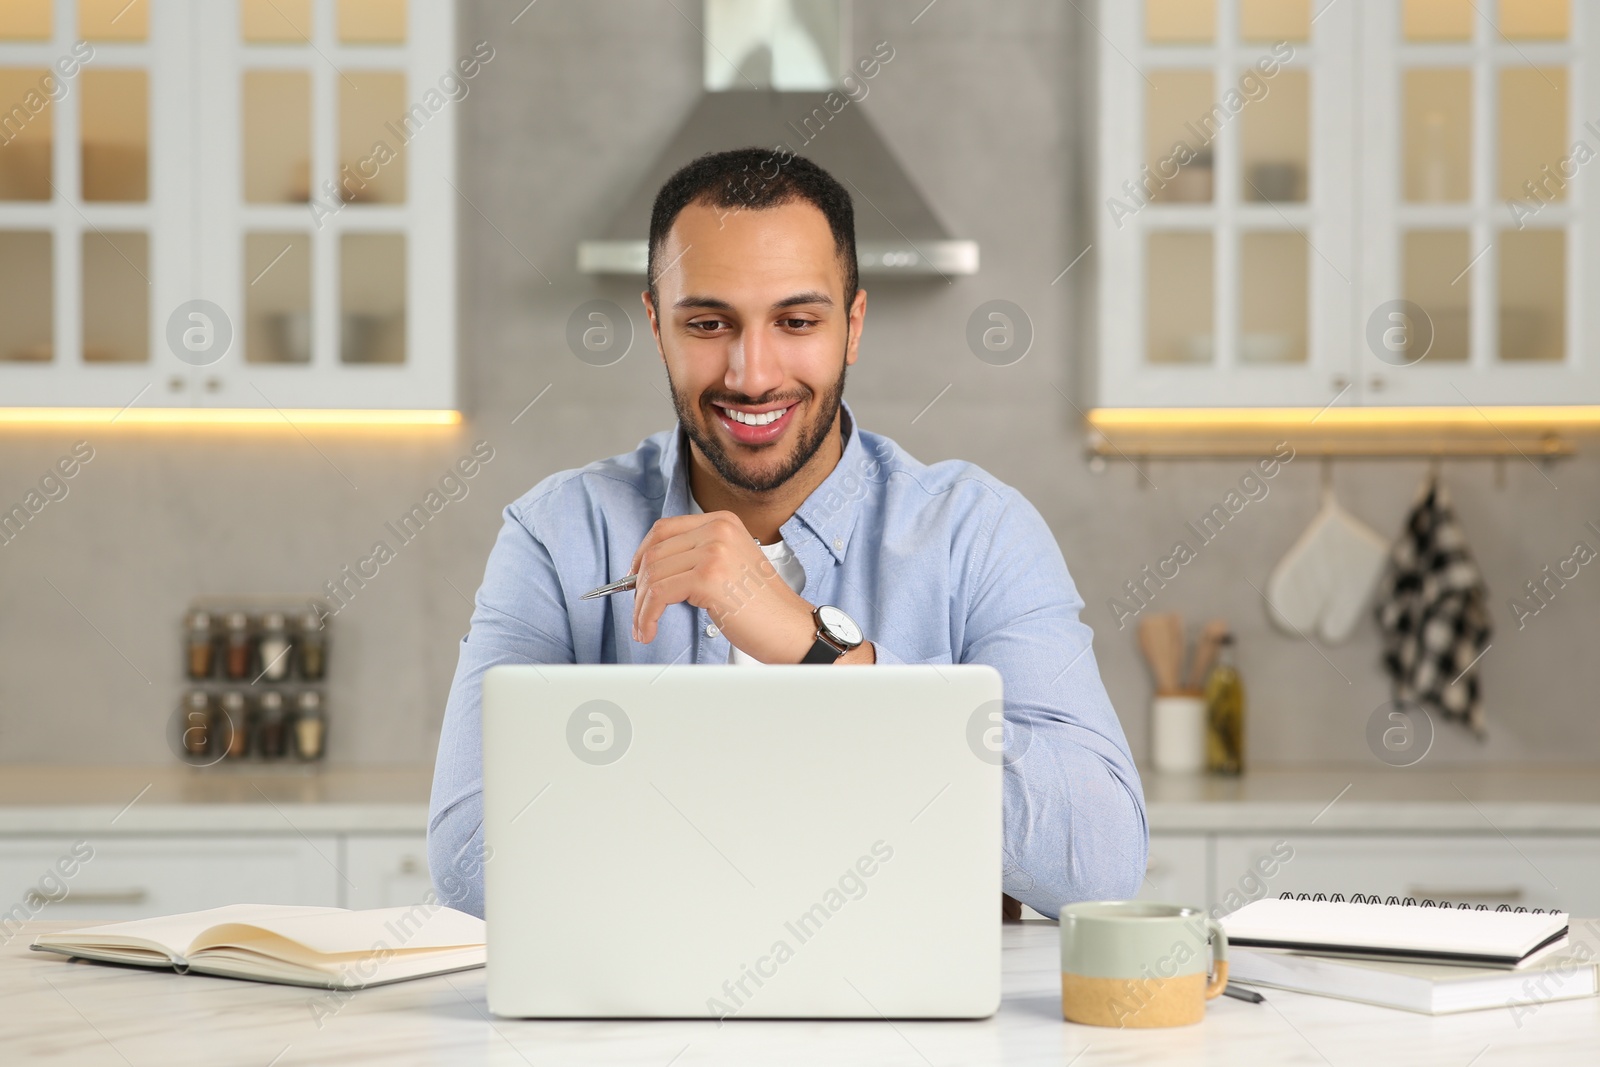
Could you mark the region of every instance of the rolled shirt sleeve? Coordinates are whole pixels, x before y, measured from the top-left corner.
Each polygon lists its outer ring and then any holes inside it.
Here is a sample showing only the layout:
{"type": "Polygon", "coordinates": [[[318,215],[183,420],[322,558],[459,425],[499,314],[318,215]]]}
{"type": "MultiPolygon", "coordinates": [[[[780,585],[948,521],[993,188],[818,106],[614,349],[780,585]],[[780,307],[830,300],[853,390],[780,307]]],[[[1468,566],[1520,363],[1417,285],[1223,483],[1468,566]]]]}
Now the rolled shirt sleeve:
{"type": "Polygon", "coordinates": [[[995,519],[984,562],[973,585],[962,662],[991,664],[1003,675],[1005,711],[1003,888],[1007,894],[1054,919],[1063,903],[1094,899],[1126,899],[1136,895],[1146,872],[1148,828],[1141,784],[1120,724],[1101,679],[1092,648],[1092,629],[1079,618],[1084,606],[1054,536],[1035,507],[1013,488],[1001,487],[1006,502],[995,519]]]}
{"type": "Polygon", "coordinates": [[[484,580],[477,594],[469,632],[460,645],[460,655],[444,716],[431,795],[427,843],[434,890],[442,903],[480,917],[484,916],[483,835],[481,688],[483,675],[492,666],[511,663],[573,663],[573,648],[562,591],[550,553],[523,522],[513,506],[504,509],[504,523],[488,559],[484,580]]]}

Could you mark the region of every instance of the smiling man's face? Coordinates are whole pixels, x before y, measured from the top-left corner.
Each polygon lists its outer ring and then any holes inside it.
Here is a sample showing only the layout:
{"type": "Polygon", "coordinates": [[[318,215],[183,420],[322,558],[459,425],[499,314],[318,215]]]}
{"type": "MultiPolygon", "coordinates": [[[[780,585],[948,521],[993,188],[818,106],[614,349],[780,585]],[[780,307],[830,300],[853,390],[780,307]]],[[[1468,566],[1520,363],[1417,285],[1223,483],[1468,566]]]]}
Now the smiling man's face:
{"type": "Polygon", "coordinates": [[[865,292],[844,296],[843,270],[824,214],[808,201],[797,200],[776,207],[730,211],[696,203],[686,206],[675,220],[658,258],[665,266],[656,280],[659,308],[646,296],[647,311],[667,369],[677,415],[694,446],[730,485],[749,492],[767,492],[785,484],[811,461],[836,426],[847,365],[855,363],[865,306],[865,292]]]}

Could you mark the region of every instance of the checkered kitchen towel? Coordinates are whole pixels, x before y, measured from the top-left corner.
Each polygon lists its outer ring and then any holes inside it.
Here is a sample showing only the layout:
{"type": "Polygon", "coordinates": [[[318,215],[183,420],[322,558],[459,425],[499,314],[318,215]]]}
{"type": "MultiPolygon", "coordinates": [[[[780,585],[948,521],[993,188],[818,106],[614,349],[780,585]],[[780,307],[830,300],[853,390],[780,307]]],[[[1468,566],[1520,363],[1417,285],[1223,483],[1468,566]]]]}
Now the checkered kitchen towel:
{"type": "Polygon", "coordinates": [[[1490,634],[1487,591],[1437,473],[1430,473],[1395,545],[1377,591],[1376,617],[1383,636],[1383,663],[1393,681],[1394,699],[1412,701],[1446,720],[1463,723],[1481,738],[1486,734],[1477,661],[1487,648],[1490,634]]]}

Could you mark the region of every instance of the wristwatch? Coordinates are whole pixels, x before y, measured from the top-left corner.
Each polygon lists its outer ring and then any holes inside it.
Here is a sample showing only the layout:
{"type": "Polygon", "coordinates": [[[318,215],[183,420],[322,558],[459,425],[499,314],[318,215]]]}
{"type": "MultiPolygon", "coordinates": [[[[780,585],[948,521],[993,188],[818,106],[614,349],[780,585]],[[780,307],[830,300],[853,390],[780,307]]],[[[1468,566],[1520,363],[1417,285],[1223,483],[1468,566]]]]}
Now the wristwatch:
{"type": "Polygon", "coordinates": [[[801,662],[806,663],[831,664],[848,652],[862,644],[863,636],[859,626],[840,608],[828,604],[814,608],[813,617],[817,627],[815,643],[801,662]]]}

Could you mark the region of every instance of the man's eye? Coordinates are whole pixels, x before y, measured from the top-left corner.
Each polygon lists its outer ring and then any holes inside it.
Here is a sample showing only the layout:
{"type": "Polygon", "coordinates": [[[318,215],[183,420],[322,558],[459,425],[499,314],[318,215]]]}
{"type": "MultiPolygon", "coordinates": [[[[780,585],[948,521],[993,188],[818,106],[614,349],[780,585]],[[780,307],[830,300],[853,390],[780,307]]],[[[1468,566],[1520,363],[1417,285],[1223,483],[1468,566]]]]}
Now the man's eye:
{"type": "Polygon", "coordinates": [[[815,320],[809,320],[801,318],[791,318],[789,319],[780,320],[780,324],[787,328],[803,330],[816,324],[815,320]]]}
{"type": "Polygon", "coordinates": [[[727,325],[719,320],[704,320],[688,323],[690,329],[700,332],[707,333],[720,332],[715,328],[727,325]]]}

